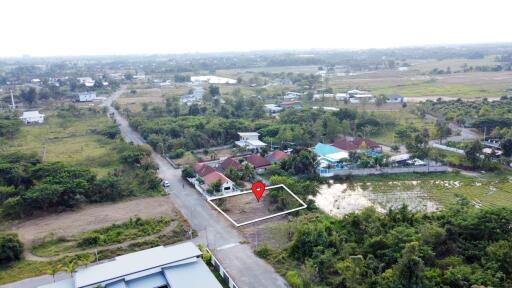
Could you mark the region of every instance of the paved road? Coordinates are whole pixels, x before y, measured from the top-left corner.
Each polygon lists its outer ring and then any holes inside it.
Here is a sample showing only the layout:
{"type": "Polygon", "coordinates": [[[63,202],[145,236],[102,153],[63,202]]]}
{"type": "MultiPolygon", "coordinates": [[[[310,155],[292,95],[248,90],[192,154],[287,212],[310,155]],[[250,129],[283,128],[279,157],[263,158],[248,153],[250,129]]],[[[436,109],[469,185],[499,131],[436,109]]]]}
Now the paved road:
{"type": "MultiPolygon", "coordinates": [[[[240,288],[261,287],[269,288],[274,287],[288,287],[283,278],[279,276],[269,264],[254,255],[249,245],[239,243],[244,239],[240,232],[219,213],[214,210],[197,191],[183,182],[180,169],[175,169],[162,157],[157,153],[153,152],[152,157],[159,167],[159,176],[170,182],[170,195],[177,208],[179,209],[199,235],[194,241],[208,246],[240,288]]],[[[128,125],[127,121],[114,109],[109,105],[122,93],[121,89],[104,103],[109,106],[110,112],[114,112],[115,118],[126,141],[131,141],[136,144],[145,144],[144,139],[128,125]]]]}
{"type": "MultiPolygon", "coordinates": [[[[169,181],[171,185],[168,190],[172,201],[198,233],[198,237],[192,241],[196,243],[207,245],[240,288],[259,288],[288,287],[285,280],[267,263],[254,255],[248,244],[240,244],[244,239],[240,232],[219,213],[213,210],[197,191],[183,182],[181,178],[181,170],[175,169],[162,157],[154,151],[152,157],[159,167],[159,177],[169,181]]],[[[128,142],[132,142],[136,144],[145,144],[144,139],[128,125],[127,121],[111,106],[113,100],[117,99],[125,90],[119,89],[101,105],[109,107],[109,112],[114,113],[115,120],[119,125],[123,138],[128,142]]],[[[40,276],[1,286],[0,288],[31,288],[52,282],[52,278],[48,276],[40,276]]],[[[62,273],[58,275],[60,280],[69,276],[62,273]]]]}

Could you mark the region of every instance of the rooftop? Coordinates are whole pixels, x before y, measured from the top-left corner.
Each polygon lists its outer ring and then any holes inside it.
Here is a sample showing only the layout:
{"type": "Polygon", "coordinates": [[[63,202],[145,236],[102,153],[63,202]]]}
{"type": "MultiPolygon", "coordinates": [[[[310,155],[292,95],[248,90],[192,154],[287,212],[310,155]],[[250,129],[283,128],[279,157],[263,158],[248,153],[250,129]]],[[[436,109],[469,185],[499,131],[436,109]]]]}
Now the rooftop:
{"type": "Polygon", "coordinates": [[[44,116],[44,115],[39,113],[39,111],[25,111],[21,117],[22,118],[26,118],[37,117],[44,116]]]}
{"type": "Polygon", "coordinates": [[[194,173],[195,172],[199,177],[203,177],[213,172],[216,172],[216,170],[212,167],[206,164],[198,163],[193,166],[194,173]]]}
{"type": "Polygon", "coordinates": [[[271,164],[269,161],[259,155],[255,154],[249,155],[251,156],[246,157],[246,161],[251,164],[254,168],[259,168],[267,166],[270,166],[271,164]]]}
{"type": "Polygon", "coordinates": [[[241,164],[237,161],[232,158],[226,158],[225,160],[220,163],[220,167],[225,170],[230,169],[228,168],[232,168],[236,170],[237,170],[241,168],[241,164]]]}
{"type": "Polygon", "coordinates": [[[201,258],[201,253],[197,247],[191,242],[165,247],[161,246],[141,251],[120,256],[108,262],[84,268],[76,273],[73,279],[69,279],[38,287],[41,288],[87,288],[100,286],[110,288],[116,288],[120,287],[129,288],[161,287],[169,284],[174,288],[222,288],[201,258]]]}
{"type": "Polygon", "coordinates": [[[289,157],[290,156],[286,153],[282,151],[278,150],[277,150],[273,152],[269,155],[269,158],[273,159],[275,161],[279,161],[285,158],[289,157]]]}
{"type": "Polygon", "coordinates": [[[339,153],[337,152],[342,152],[341,150],[333,146],[327,144],[319,143],[317,144],[316,144],[314,148],[313,147],[314,152],[320,156],[326,156],[330,154],[339,153]]]}
{"type": "Polygon", "coordinates": [[[231,181],[231,180],[221,173],[217,171],[215,171],[203,177],[204,182],[209,186],[218,181],[222,184],[231,181]]]}

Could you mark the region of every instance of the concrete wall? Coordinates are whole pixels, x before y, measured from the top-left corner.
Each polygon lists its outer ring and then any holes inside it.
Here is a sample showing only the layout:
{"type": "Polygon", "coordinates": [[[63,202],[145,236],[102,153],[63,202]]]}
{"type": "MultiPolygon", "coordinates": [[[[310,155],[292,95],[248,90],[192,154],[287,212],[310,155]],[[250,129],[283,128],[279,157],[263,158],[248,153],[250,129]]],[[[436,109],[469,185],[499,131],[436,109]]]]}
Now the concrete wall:
{"type": "Polygon", "coordinates": [[[409,173],[417,173],[440,172],[447,172],[449,168],[446,166],[416,166],[412,167],[401,167],[379,168],[373,168],[351,169],[347,169],[333,170],[328,176],[338,175],[341,176],[355,175],[358,176],[372,175],[381,174],[409,173]]]}
{"type": "Polygon", "coordinates": [[[230,288],[238,288],[233,279],[232,279],[213,254],[208,248],[204,248],[210,253],[211,257],[211,262],[215,268],[216,271],[218,271],[230,288]]]}

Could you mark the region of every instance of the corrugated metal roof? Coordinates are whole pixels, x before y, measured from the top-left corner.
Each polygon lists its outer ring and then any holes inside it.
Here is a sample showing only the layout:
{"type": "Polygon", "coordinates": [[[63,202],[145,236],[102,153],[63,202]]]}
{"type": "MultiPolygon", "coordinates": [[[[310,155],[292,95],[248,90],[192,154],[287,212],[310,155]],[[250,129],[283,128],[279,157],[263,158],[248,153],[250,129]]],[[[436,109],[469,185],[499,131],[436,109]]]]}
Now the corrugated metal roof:
{"type": "Polygon", "coordinates": [[[197,247],[191,242],[165,247],[161,246],[121,256],[117,257],[113,261],[89,267],[83,270],[79,271],[75,274],[75,287],[79,288],[114,279],[153,268],[161,266],[185,259],[199,256],[201,253],[197,247]]]}
{"type": "Polygon", "coordinates": [[[172,288],[223,288],[214,276],[210,271],[204,262],[199,260],[192,263],[176,266],[169,268],[164,269],[164,274],[172,288]]]}

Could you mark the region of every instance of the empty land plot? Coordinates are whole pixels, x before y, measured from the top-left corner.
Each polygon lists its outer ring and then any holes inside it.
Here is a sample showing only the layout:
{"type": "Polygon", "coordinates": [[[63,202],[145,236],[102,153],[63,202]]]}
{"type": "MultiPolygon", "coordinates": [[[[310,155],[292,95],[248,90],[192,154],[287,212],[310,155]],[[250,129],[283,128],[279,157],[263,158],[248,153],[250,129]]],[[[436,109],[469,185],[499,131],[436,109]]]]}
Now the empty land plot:
{"type": "Polygon", "coordinates": [[[5,230],[17,232],[24,244],[30,247],[34,241],[42,239],[51,234],[56,237],[62,236],[68,237],[99,228],[128,221],[131,217],[138,216],[142,218],[168,217],[172,219],[181,216],[168,197],[152,197],[121,202],[112,204],[110,203],[87,205],[82,208],[75,211],[70,211],[27,220],[21,220],[16,222],[11,225],[5,230]]]}
{"type": "Polygon", "coordinates": [[[392,71],[380,71],[373,73],[368,73],[346,76],[337,76],[329,80],[330,85],[338,91],[343,91],[355,88],[367,90],[376,95],[397,93],[407,97],[442,97],[469,98],[498,97],[506,94],[506,89],[510,88],[510,82],[512,79],[512,72],[481,72],[457,73],[438,75],[428,75],[423,72],[415,70],[406,72],[392,71]]]}
{"type": "Polygon", "coordinates": [[[94,134],[90,129],[100,129],[113,123],[104,114],[91,114],[75,118],[62,118],[56,115],[50,115],[45,119],[45,123],[40,125],[23,126],[20,133],[12,140],[10,140],[4,149],[9,152],[35,153],[48,162],[61,162],[86,168],[89,168],[100,176],[105,176],[108,172],[121,165],[113,152],[118,142],[107,138],[103,136],[94,134]]]}
{"type": "Polygon", "coordinates": [[[288,191],[281,187],[277,187],[275,188],[269,187],[264,193],[259,203],[251,192],[214,199],[210,201],[226,214],[229,218],[237,224],[234,225],[241,226],[247,224],[247,222],[263,220],[275,216],[282,215],[291,210],[305,208],[305,204],[297,199],[288,191]]]}

